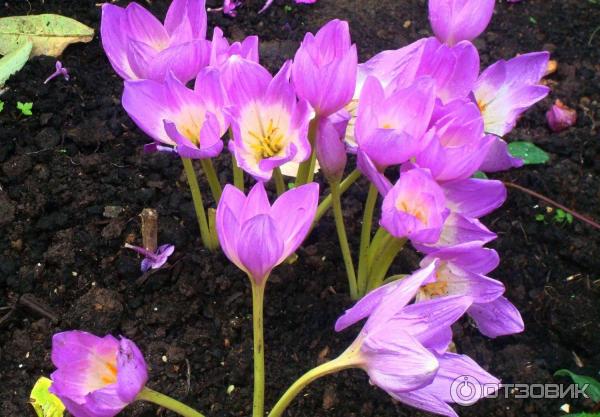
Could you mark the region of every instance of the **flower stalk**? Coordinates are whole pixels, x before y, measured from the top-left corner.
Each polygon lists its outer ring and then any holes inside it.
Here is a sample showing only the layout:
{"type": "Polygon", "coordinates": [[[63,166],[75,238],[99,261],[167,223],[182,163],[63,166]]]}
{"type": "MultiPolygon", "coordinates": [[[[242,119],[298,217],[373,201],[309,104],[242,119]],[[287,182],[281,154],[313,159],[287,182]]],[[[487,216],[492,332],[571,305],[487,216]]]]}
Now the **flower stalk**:
{"type": "Polygon", "coordinates": [[[208,183],[215,202],[217,205],[222,193],[222,188],[217,175],[213,164],[211,159],[201,159],[200,162],[203,170],[207,178],[208,183]]]}
{"type": "Polygon", "coordinates": [[[314,177],[314,170],[316,162],[316,152],[315,148],[318,123],[317,117],[310,121],[308,133],[308,140],[310,144],[311,149],[311,153],[309,158],[300,164],[298,170],[296,178],[296,185],[302,185],[312,181],[314,177]]]}
{"type": "Polygon", "coordinates": [[[211,251],[217,250],[218,245],[212,240],[205,209],[203,204],[202,197],[194,168],[191,159],[187,158],[182,158],[184,168],[190,189],[195,210],[200,230],[201,238],[204,246],[211,251]]]}
{"type": "Polygon", "coordinates": [[[330,184],[333,209],[337,233],[348,279],[350,288],[350,294],[352,299],[356,300],[358,297],[357,284],[355,271],[344,222],[341,204],[340,181],[332,181],[330,184]]]}
{"type": "Polygon", "coordinates": [[[359,256],[359,261],[357,283],[359,297],[365,295],[367,288],[367,275],[369,270],[368,265],[368,252],[371,240],[371,233],[373,216],[378,194],[377,188],[371,183],[365,205],[361,234],[359,256]]]}
{"type": "Polygon", "coordinates": [[[166,395],[146,387],[144,387],[137,397],[137,400],[149,402],[174,412],[184,417],[205,417],[203,414],[184,404],[166,395]]]}
{"type": "Polygon", "coordinates": [[[265,380],[264,345],[263,326],[264,328],[263,317],[264,293],[265,289],[266,279],[258,283],[254,279],[250,278],[252,289],[252,297],[253,313],[252,317],[253,323],[253,344],[254,366],[254,383],[253,406],[253,417],[264,417],[265,380]]]}

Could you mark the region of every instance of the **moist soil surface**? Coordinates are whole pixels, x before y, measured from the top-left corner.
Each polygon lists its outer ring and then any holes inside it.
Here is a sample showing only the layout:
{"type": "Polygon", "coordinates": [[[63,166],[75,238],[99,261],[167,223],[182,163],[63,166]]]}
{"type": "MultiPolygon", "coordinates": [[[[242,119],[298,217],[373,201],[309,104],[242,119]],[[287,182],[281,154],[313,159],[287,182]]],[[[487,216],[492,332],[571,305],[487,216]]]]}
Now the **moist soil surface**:
{"type": "MultiPolygon", "coordinates": [[[[76,328],[100,334],[123,335],[138,342],[150,367],[150,387],[176,397],[212,416],[250,416],[252,392],[252,342],[250,290],[246,277],[221,254],[211,254],[201,247],[191,199],[179,160],[167,155],[142,155],[142,145],[148,141],[119,106],[123,82],[113,73],[96,37],[90,44],[71,45],[60,58],[71,74],[71,81],[56,79],[45,85],[41,82],[54,70],[54,58],[35,58],[7,83],[0,123],[0,404],[0,416],[30,416],[29,392],[36,379],[53,371],[50,355],[52,333],[76,328]],[[159,242],[177,245],[167,267],[149,274],[140,274],[138,255],[123,249],[124,242],[141,244],[139,212],[147,206],[159,210],[159,242]],[[33,116],[25,117],[16,108],[17,101],[33,103],[33,116]]],[[[501,265],[492,275],[507,284],[507,295],[522,312],[527,331],[519,335],[491,340],[481,336],[467,318],[454,326],[456,347],[507,383],[536,383],[569,382],[552,376],[557,369],[568,368],[582,374],[596,375],[600,367],[600,232],[579,221],[556,223],[543,202],[510,188],[507,204],[483,220],[500,237],[490,245],[501,253],[501,265]]],[[[532,141],[550,153],[550,162],[492,176],[536,190],[594,219],[600,219],[600,142],[597,123],[600,119],[600,33],[593,35],[600,22],[600,6],[585,0],[525,0],[517,5],[499,1],[489,30],[477,40],[483,66],[527,52],[547,49],[558,62],[558,70],[547,81],[553,90],[549,97],[530,110],[507,139],[532,141]],[[544,114],[556,97],[578,111],[577,125],[557,135],[548,129],[544,114]]],[[[332,330],[335,320],[351,303],[331,215],[325,217],[298,252],[298,262],[277,268],[269,281],[265,308],[267,375],[267,410],[292,381],[310,368],[339,354],[355,338],[357,326],[339,335],[332,330]]],[[[303,35],[333,18],[348,19],[363,61],[382,49],[396,49],[430,33],[424,0],[321,0],[312,6],[276,1],[266,14],[258,15],[261,3],[249,0],[235,19],[209,12],[209,34],[217,24],[234,40],[253,34],[261,35],[261,61],[273,71],[293,54],[303,35]]],[[[354,370],[324,378],[306,389],[287,411],[287,416],[427,416],[400,404],[372,385],[362,371],[354,370]]],[[[459,410],[462,416],[560,416],[560,406],[568,402],[573,410],[590,410],[589,400],[519,399],[514,391],[505,398],[489,399],[459,410]]],[[[7,1],[0,4],[0,16],[46,13],[64,14],[99,29],[100,9],[94,1],[7,1]]],[[[344,196],[344,211],[352,246],[357,248],[362,206],[368,187],[363,179],[344,196]]],[[[419,256],[407,248],[393,268],[406,273],[418,266],[419,256]]],[[[170,415],[150,405],[136,403],[121,414],[125,416],[170,415]]],[[[164,17],[168,1],[143,2],[158,16],[164,17]]],[[[222,183],[229,179],[228,154],[219,160],[222,183]]]]}

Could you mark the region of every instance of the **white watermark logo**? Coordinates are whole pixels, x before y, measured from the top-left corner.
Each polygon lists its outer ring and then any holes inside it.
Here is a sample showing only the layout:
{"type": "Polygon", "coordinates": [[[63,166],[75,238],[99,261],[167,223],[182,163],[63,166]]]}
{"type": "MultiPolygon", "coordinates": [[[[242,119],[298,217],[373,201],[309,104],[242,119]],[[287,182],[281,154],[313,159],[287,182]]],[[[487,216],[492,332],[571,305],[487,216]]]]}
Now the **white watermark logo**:
{"type": "Polygon", "coordinates": [[[566,399],[589,398],[585,391],[589,386],[589,384],[498,384],[489,383],[482,384],[475,377],[467,375],[463,375],[455,379],[452,383],[450,389],[450,396],[455,403],[464,406],[470,406],[482,397],[491,398],[510,398],[523,399],[527,398],[538,399],[566,399]]]}

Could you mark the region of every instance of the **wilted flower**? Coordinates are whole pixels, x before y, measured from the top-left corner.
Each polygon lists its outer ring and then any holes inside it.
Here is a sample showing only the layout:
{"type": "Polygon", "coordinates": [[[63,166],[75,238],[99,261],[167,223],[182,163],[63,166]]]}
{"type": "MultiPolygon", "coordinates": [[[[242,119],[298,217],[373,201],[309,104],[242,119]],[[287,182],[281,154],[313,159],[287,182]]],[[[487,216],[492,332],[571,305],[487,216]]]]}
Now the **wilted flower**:
{"type": "Polygon", "coordinates": [[[434,243],[438,241],[442,232],[442,227],[449,213],[447,208],[443,191],[432,177],[428,169],[414,168],[401,173],[400,178],[385,197],[382,206],[381,225],[392,235],[398,238],[408,237],[412,242],[429,243],[434,243]]]}
{"type": "Polygon", "coordinates": [[[126,243],[125,248],[131,249],[144,257],[141,263],[141,271],[146,272],[151,269],[157,269],[163,266],[167,262],[169,257],[174,253],[175,247],[174,245],[167,244],[159,246],[155,252],[152,252],[144,248],[136,246],[126,243]]]}
{"type": "Polygon", "coordinates": [[[252,279],[259,284],[265,280],[273,268],[280,264],[299,247],[311,228],[317,209],[319,194],[318,184],[311,183],[286,191],[271,206],[262,182],[258,182],[246,196],[232,185],[226,185],[216,211],[216,228],[221,246],[226,256],[252,279]]]}
{"type": "Polygon", "coordinates": [[[118,340],[109,334],[102,338],[83,331],[69,331],[55,334],[52,340],[52,361],[57,369],[50,375],[53,382],[49,391],[59,397],[69,412],[76,417],[113,417],[134,400],[143,388],[148,378],[146,363],[141,352],[133,342],[125,338],[118,340]]]}
{"type": "Polygon", "coordinates": [[[352,99],[356,85],[357,63],[357,56],[356,45],[351,45],[348,23],[337,19],[329,22],[318,31],[316,35],[307,33],[295,55],[292,67],[292,78],[297,95],[309,102],[318,116],[328,116],[344,107],[352,99]]]}
{"type": "Polygon", "coordinates": [[[572,126],[576,123],[577,119],[577,113],[574,109],[570,108],[563,103],[557,99],[554,104],[551,108],[546,114],[547,121],[550,128],[555,132],[560,132],[572,126]]]}
{"type": "Polygon", "coordinates": [[[131,3],[124,9],[106,2],[102,7],[101,34],[102,45],[111,64],[117,73],[125,80],[142,79],[164,80],[169,71],[173,71],[177,78],[185,83],[194,78],[202,68],[208,64],[210,44],[206,39],[207,19],[204,0],[172,0],[163,25],[149,12],[137,3],[131,3]]]}
{"type": "Polygon", "coordinates": [[[545,97],[549,93],[549,88],[539,84],[547,69],[549,57],[548,52],[538,52],[521,55],[508,61],[501,60],[487,68],[480,76],[474,88],[474,95],[478,106],[483,114],[486,132],[502,137],[514,127],[519,116],[531,106],[545,97]]]}
{"type": "Polygon", "coordinates": [[[441,41],[451,46],[456,44],[461,41],[466,40],[470,41],[478,36],[485,30],[491,19],[494,10],[495,0],[429,0],[429,19],[433,30],[437,38],[441,41]]]}
{"type": "Polygon", "coordinates": [[[220,82],[218,70],[209,67],[202,70],[196,79],[195,90],[190,90],[173,75],[169,74],[164,83],[148,80],[126,81],[122,102],[123,107],[140,128],[158,143],[146,146],[146,151],[174,151],[184,158],[201,159],[216,157],[224,147],[220,137],[226,132],[227,126],[222,110],[225,100],[223,88],[220,82]]]}
{"type": "Polygon", "coordinates": [[[290,161],[299,162],[305,161],[309,157],[311,150],[307,137],[310,112],[306,101],[297,99],[289,79],[290,63],[286,62],[275,77],[271,76],[268,71],[255,62],[244,59],[238,56],[233,56],[222,66],[222,78],[231,106],[227,108],[233,132],[233,140],[229,142],[229,149],[235,156],[239,166],[258,180],[267,181],[271,178],[273,169],[290,161]]]}
{"type": "Polygon", "coordinates": [[[62,75],[65,80],[65,81],[69,81],[70,77],[67,68],[62,66],[62,62],[57,60],[55,65],[56,69],[54,73],[49,76],[44,82],[44,84],[46,84],[51,80],[56,77],[62,75]]]}

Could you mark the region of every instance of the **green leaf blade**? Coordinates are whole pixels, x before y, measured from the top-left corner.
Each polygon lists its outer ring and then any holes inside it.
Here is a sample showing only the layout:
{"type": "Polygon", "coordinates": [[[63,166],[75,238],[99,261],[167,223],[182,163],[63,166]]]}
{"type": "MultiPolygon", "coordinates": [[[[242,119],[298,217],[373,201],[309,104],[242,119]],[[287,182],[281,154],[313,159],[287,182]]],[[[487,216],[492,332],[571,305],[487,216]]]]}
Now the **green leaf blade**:
{"type": "Polygon", "coordinates": [[[519,158],[523,160],[526,165],[539,164],[543,164],[549,161],[549,155],[539,147],[529,142],[518,141],[516,142],[512,142],[508,144],[509,151],[513,157],[519,158]]]}
{"type": "Polygon", "coordinates": [[[562,369],[555,372],[554,376],[566,376],[571,378],[577,385],[582,386],[588,384],[589,386],[585,389],[585,393],[595,402],[600,402],[600,382],[592,377],[581,375],[576,374],[566,369],[562,369]]]}
{"type": "Polygon", "coordinates": [[[31,42],[27,42],[22,45],[0,59],[0,87],[2,87],[9,78],[23,67],[30,57],[33,45],[31,42]]]}
{"type": "Polygon", "coordinates": [[[65,408],[59,398],[49,392],[52,382],[51,380],[45,377],[40,377],[36,382],[30,394],[30,402],[38,417],[63,417],[65,408]]]}

